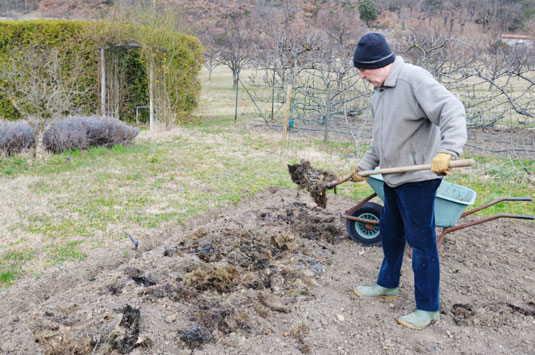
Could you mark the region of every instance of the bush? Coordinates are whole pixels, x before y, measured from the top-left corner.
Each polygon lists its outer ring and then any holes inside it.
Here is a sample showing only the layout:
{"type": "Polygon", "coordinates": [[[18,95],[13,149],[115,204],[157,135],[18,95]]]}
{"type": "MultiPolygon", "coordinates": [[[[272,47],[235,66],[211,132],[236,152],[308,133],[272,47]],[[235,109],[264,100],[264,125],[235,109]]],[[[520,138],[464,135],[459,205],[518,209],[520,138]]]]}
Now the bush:
{"type": "Polygon", "coordinates": [[[46,150],[56,153],[69,149],[88,149],[90,146],[87,132],[85,126],[81,123],[81,119],[74,119],[70,120],[59,120],[54,122],[48,130],[44,133],[43,140],[44,146],[46,150]]]}
{"type": "MultiPolygon", "coordinates": [[[[128,144],[140,133],[138,128],[130,127],[121,121],[116,119],[89,117],[74,117],[72,118],[55,121],[45,133],[43,138],[45,149],[54,153],[58,153],[68,149],[87,149],[93,146],[100,146],[111,147],[118,144],[128,144]]],[[[6,121],[0,121],[0,149],[9,154],[18,153],[35,145],[35,139],[34,134],[29,125],[23,121],[10,122],[6,121]]]]}
{"type": "Polygon", "coordinates": [[[35,138],[32,130],[28,123],[24,121],[19,121],[13,122],[0,120],[0,150],[9,153],[7,154],[18,153],[35,145],[35,138]]]}

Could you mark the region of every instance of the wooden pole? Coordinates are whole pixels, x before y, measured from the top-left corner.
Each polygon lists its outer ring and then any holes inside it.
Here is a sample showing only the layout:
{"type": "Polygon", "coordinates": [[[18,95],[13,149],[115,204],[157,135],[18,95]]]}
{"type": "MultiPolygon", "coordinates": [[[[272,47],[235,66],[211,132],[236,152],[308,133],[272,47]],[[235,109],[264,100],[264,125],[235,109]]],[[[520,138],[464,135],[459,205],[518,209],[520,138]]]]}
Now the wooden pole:
{"type": "Polygon", "coordinates": [[[324,141],[322,142],[327,143],[328,141],[328,125],[330,116],[331,96],[331,92],[330,87],[327,91],[327,101],[325,111],[324,130],[324,141]]]}
{"type": "Polygon", "coordinates": [[[154,81],[153,66],[152,53],[151,55],[150,53],[151,57],[149,61],[149,111],[150,117],[149,130],[153,130],[154,126],[154,103],[153,105],[154,99],[154,81]]]}
{"type": "Polygon", "coordinates": [[[274,68],[273,70],[273,74],[272,87],[271,104],[271,119],[273,122],[274,116],[274,98],[275,88],[276,72],[274,68]]]}
{"type": "Polygon", "coordinates": [[[236,79],[233,75],[233,79],[235,79],[235,82],[234,83],[236,92],[235,93],[235,123],[237,122],[238,108],[238,102],[239,96],[238,98],[239,92],[239,81],[240,67],[239,67],[241,59],[240,58],[240,54],[238,54],[236,73],[236,79]]]}
{"type": "Polygon", "coordinates": [[[119,118],[119,70],[118,55],[119,55],[115,50],[114,52],[114,59],[113,57],[114,65],[114,106],[113,104],[114,110],[114,118],[120,119],[119,118]]]}
{"type": "Polygon", "coordinates": [[[285,151],[286,145],[287,132],[289,123],[289,117],[291,106],[291,104],[292,84],[291,83],[288,85],[287,96],[286,109],[284,122],[283,127],[282,151],[285,151]]]}
{"type": "Polygon", "coordinates": [[[105,116],[106,114],[106,109],[105,105],[106,101],[106,88],[105,67],[106,69],[105,62],[105,49],[101,47],[100,51],[101,63],[101,115],[105,116]]]}

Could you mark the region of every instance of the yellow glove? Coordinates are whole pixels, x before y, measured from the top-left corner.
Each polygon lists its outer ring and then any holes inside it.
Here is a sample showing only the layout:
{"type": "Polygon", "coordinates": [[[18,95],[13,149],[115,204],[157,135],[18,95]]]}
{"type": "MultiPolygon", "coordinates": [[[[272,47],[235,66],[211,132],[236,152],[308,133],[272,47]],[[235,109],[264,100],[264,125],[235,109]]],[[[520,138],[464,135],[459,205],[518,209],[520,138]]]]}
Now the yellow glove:
{"type": "Polygon", "coordinates": [[[432,160],[431,165],[431,169],[435,174],[440,175],[450,175],[449,162],[455,158],[452,154],[448,153],[439,152],[432,160]]]}
{"type": "Polygon", "coordinates": [[[362,176],[358,175],[358,171],[359,171],[363,170],[358,166],[357,165],[351,174],[351,181],[356,182],[362,182],[367,180],[369,178],[366,176],[362,176]]]}

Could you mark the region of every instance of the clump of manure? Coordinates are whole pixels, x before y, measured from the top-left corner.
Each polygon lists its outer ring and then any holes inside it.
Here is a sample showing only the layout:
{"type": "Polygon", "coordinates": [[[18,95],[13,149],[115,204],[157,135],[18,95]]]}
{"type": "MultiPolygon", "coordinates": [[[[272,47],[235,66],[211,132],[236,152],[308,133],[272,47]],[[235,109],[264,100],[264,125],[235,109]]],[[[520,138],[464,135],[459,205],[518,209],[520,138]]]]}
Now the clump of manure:
{"type": "Polygon", "coordinates": [[[308,161],[302,160],[300,164],[288,164],[288,170],[291,176],[292,181],[298,185],[302,189],[308,191],[316,204],[322,208],[326,208],[327,199],[326,192],[329,184],[337,180],[337,176],[331,172],[313,168],[308,161]]]}

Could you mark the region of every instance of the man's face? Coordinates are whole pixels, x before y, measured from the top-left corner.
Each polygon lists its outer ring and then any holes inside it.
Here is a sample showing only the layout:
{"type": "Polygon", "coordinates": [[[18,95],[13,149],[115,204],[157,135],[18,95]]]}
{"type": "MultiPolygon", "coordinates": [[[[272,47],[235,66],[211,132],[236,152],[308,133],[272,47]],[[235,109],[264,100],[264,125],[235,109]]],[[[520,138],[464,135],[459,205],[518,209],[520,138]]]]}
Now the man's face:
{"type": "Polygon", "coordinates": [[[388,75],[391,65],[388,65],[388,66],[380,68],[374,69],[359,69],[360,73],[360,78],[364,79],[375,86],[379,87],[382,86],[388,75]]]}

